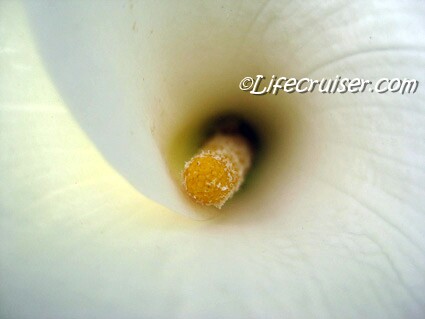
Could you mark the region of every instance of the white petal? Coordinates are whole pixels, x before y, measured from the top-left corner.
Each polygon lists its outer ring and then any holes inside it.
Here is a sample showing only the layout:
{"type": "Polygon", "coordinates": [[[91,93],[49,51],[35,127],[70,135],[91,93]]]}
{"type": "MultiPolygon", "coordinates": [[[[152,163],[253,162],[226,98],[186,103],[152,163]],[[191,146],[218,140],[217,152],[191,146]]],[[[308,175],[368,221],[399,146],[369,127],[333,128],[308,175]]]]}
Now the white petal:
{"type": "Polygon", "coordinates": [[[368,94],[330,96],[317,94],[253,97],[236,91],[241,77],[258,73],[320,78],[338,75],[375,79],[382,77],[409,77],[424,82],[423,3],[391,1],[317,7],[307,4],[270,2],[265,5],[256,3],[169,5],[114,2],[115,11],[85,2],[84,11],[58,11],[53,1],[50,14],[39,16],[39,3],[29,5],[32,26],[37,26],[37,44],[42,52],[42,61],[33,45],[30,30],[18,4],[0,3],[0,31],[5,44],[1,49],[0,98],[0,240],[0,317],[45,318],[105,317],[206,318],[288,317],[299,318],[419,318],[424,311],[425,225],[425,160],[423,101],[425,96],[420,86],[416,95],[368,94]],[[202,120],[225,101],[243,101],[248,115],[270,125],[268,150],[245,192],[233,201],[219,218],[199,223],[183,218],[141,197],[140,191],[164,205],[185,213],[196,213],[180,196],[175,183],[169,176],[165,142],[178,130],[172,128],[193,113],[193,119],[202,120]],[[59,42],[43,39],[43,35],[61,36],[72,21],[75,31],[59,39],[66,50],[54,50],[59,42]],[[68,106],[112,168],[102,158],[69,115],[68,106]],[[95,57],[100,59],[92,65],[75,57],[95,57]],[[86,18],[102,29],[83,28],[86,18]],[[155,123],[158,136],[145,134],[155,123]],[[149,80],[140,79],[139,67],[145,70],[149,80]],[[139,158],[148,149],[151,158],[139,158]],[[100,56],[99,49],[112,50],[100,56]],[[150,164],[155,173],[144,171],[150,164]],[[147,183],[143,176],[156,177],[147,183]]]}

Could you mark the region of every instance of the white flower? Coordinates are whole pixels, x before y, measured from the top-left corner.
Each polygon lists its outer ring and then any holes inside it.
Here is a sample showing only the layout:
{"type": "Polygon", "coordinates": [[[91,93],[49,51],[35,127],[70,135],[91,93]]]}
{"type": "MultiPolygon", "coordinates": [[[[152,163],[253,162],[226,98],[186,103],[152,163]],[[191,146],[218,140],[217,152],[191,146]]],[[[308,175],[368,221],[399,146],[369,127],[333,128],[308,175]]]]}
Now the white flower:
{"type": "Polygon", "coordinates": [[[56,1],[0,2],[0,317],[9,318],[419,318],[425,312],[425,142],[424,124],[425,6],[421,1],[386,1],[345,2],[245,1],[224,2],[94,1],[56,1]],[[197,147],[200,129],[207,119],[230,111],[241,114],[254,124],[264,136],[263,152],[244,189],[215,216],[217,210],[201,208],[182,195],[178,178],[182,165],[197,147]],[[383,77],[417,79],[421,85],[415,94],[287,94],[256,96],[238,90],[240,79],[258,74],[316,78],[342,76],[376,80],[383,77]]]}

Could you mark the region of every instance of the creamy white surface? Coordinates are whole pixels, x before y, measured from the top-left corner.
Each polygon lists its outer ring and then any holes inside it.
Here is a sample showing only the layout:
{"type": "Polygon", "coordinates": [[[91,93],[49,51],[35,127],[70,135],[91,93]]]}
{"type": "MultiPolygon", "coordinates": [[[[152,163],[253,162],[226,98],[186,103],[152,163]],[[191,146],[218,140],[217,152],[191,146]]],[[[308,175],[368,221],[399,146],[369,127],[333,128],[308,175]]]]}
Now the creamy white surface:
{"type": "Polygon", "coordinates": [[[0,316],[10,318],[282,318],[420,318],[425,310],[425,237],[425,134],[424,91],[420,85],[416,95],[320,95],[249,97],[237,89],[239,79],[256,72],[321,78],[339,75],[377,79],[383,77],[409,77],[424,83],[425,51],[424,25],[425,5],[420,1],[331,2],[327,7],[305,2],[248,2],[192,4],[188,1],[172,4],[125,2],[34,2],[22,3],[0,2],[0,275],[0,316]],[[167,171],[167,164],[161,153],[173,125],[192,112],[204,116],[198,102],[205,98],[219,102],[218,93],[247,103],[247,111],[274,125],[274,140],[258,179],[217,219],[199,222],[183,217],[172,210],[198,218],[197,208],[186,203],[167,171]],[[164,208],[143,196],[157,200],[164,208]]]}

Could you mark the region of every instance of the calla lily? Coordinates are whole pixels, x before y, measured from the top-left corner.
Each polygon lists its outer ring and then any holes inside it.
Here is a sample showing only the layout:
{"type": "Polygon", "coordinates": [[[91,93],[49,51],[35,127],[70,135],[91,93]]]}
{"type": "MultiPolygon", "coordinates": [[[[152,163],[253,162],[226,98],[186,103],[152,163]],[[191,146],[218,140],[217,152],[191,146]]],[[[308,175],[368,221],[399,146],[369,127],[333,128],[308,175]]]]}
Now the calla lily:
{"type": "Polygon", "coordinates": [[[421,318],[425,310],[425,140],[422,86],[413,94],[287,94],[256,96],[238,89],[241,78],[260,74],[318,78],[359,77],[376,81],[380,78],[409,78],[424,83],[425,49],[425,5],[419,1],[328,2],[325,6],[310,2],[269,1],[264,3],[249,1],[219,2],[92,1],[88,2],[37,1],[0,3],[0,181],[0,277],[0,317],[13,318],[421,318]],[[243,190],[220,211],[195,205],[182,193],[180,175],[183,163],[196,151],[203,128],[212,117],[228,113],[240,114],[256,127],[263,139],[259,158],[243,190]]]}

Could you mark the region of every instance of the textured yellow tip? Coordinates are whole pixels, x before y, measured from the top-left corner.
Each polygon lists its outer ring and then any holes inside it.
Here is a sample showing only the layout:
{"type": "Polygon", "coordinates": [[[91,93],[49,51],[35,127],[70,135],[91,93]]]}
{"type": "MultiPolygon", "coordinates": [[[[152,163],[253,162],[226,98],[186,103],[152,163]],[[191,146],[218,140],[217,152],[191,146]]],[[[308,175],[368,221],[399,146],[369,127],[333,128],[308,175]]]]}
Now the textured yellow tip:
{"type": "Polygon", "coordinates": [[[221,208],[224,203],[239,189],[251,164],[251,159],[252,155],[249,143],[245,138],[239,135],[230,135],[218,134],[207,141],[198,154],[185,164],[183,175],[183,184],[188,195],[198,203],[205,205],[212,205],[221,208]]]}

